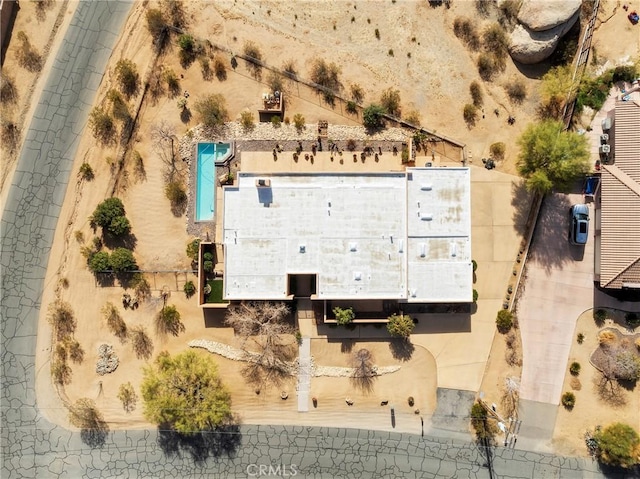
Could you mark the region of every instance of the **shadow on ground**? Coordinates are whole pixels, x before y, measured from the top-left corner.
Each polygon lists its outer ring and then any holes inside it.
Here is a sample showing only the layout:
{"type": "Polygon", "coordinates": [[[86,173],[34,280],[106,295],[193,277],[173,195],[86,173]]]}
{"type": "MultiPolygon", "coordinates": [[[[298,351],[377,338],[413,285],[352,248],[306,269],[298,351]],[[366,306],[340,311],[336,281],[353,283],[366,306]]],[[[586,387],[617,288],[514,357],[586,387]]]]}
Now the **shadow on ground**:
{"type": "Polygon", "coordinates": [[[201,463],[205,462],[210,458],[216,459],[223,456],[234,457],[236,452],[240,446],[242,441],[242,436],[238,425],[233,425],[218,428],[210,431],[203,431],[191,434],[182,434],[170,429],[159,429],[159,433],[158,442],[160,447],[165,454],[170,457],[176,456],[183,457],[183,454],[189,454],[196,463],[201,463]]]}
{"type": "Polygon", "coordinates": [[[569,248],[568,238],[569,224],[569,212],[571,205],[570,199],[565,194],[553,194],[544,198],[532,240],[530,251],[530,259],[540,264],[547,273],[566,264],[573,256],[569,248]]]}

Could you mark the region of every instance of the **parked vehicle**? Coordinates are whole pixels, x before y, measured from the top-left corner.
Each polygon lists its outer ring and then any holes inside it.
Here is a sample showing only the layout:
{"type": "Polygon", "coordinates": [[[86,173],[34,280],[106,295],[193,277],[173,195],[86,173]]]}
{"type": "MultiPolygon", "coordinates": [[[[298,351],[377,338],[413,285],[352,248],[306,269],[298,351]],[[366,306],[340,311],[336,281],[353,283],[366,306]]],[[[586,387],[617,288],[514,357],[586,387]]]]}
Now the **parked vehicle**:
{"type": "Polygon", "coordinates": [[[587,243],[588,237],[589,211],[587,204],[578,204],[572,206],[570,210],[571,216],[570,243],[578,245],[583,245],[587,243]]]}

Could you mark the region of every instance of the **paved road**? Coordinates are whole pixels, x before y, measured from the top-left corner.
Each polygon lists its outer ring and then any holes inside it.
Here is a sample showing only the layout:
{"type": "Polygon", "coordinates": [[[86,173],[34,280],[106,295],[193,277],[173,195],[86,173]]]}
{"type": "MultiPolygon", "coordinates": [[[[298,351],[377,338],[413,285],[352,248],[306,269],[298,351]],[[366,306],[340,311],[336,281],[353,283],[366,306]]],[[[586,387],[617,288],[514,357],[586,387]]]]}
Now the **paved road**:
{"type": "MultiPolygon", "coordinates": [[[[1,426],[2,478],[158,477],[253,477],[263,471],[301,477],[491,477],[482,450],[467,442],[392,433],[339,429],[293,427],[243,426],[238,431],[194,437],[187,443],[167,433],[143,430],[110,432],[107,427],[100,431],[71,432],[50,423],[40,415],[36,402],[34,360],[40,296],[53,237],[77,145],[113,44],[130,7],[126,2],[96,1],[79,5],[42,96],[26,140],[2,216],[1,228],[2,303],[0,309],[2,321],[2,409],[1,426]]],[[[491,461],[496,477],[525,478],[556,477],[597,477],[597,466],[590,462],[499,448],[491,461]]]]}

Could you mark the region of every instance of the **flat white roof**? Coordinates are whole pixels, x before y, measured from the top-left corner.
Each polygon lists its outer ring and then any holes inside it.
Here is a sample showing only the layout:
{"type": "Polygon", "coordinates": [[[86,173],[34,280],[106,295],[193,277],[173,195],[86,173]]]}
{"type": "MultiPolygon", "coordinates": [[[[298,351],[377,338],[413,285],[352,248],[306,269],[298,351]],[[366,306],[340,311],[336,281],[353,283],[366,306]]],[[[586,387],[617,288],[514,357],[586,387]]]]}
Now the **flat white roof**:
{"type": "Polygon", "coordinates": [[[223,242],[225,249],[225,299],[287,299],[288,274],[316,274],[317,299],[395,299],[416,302],[472,301],[472,277],[470,231],[470,174],[468,168],[409,168],[406,172],[357,174],[333,173],[293,174],[271,174],[239,173],[237,185],[224,188],[223,242]],[[258,180],[264,180],[268,186],[257,186],[258,180]]]}

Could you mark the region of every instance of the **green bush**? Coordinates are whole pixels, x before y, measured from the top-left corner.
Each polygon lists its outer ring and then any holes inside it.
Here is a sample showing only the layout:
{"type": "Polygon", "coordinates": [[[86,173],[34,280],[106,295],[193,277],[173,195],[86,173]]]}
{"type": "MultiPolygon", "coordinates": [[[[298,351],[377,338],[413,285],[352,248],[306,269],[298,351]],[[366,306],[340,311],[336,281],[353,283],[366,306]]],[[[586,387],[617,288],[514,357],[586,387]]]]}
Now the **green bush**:
{"type": "Polygon", "coordinates": [[[513,326],[513,316],[511,312],[505,309],[504,309],[497,312],[496,322],[497,328],[500,333],[505,334],[510,331],[513,326]]]}
{"type": "Polygon", "coordinates": [[[280,116],[276,115],[273,115],[271,118],[271,125],[272,123],[273,127],[278,128],[281,126],[281,120],[280,116]]]}
{"type": "Polygon", "coordinates": [[[637,313],[633,312],[629,312],[625,314],[625,321],[629,327],[633,329],[640,325],[640,317],[637,313]]]}
{"type": "Polygon", "coordinates": [[[214,255],[210,252],[205,252],[203,255],[203,260],[206,261],[213,261],[214,257],[214,255]]]}
{"type": "Polygon", "coordinates": [[[478,293],[476,289],[473,289],[473,303],[476,303],[478,299],[478,293]]]}
{"type": "Polygon", "coordinates": [[[90,181],[94,179],[94,173],[93,169],[89,163],[85,162],[80,166],[79,173],[79,174],[85,181],[90,181]]]}
{"type": "Polygon", "coordinates": [[[200,121],[207,127],[213,128],[221,126],[226,121],[228,121],[229,115],[226,106],[226,102],[224,98],[221,94],[211,94],[195,102],[194,109],[198,113],[200,121]]]}
{"type": "Polygon", "coordinates": [[[345,108],[348,113],[352,114],[356,114],[357,112],[357,105],[355,101],[349,100],[348,102],[347,100],[346,106],[345,108]]]}
{"type": "Polygon", "coordinates": [[[594,320],[596,324],[596,325],[601,326],[605,323],[607,316],[606,310],[602,309],[596,309],[593,314],[594,320]]]}
{"type": "Polygon", "coordinates": [[[333,310],[338,325],[346,326],[353,322],[354,317],[355,319],[355,314],[352,308],[348,308],[344,309],[336,306],[333,310]]]}
{"type": "Polygon", "coordinates": [[[245,131],[249,131],[253,129],[255,125],[253,114],[249,111],[246,110],[240,113],[240,123],[243,128],[245,131]]]}
{"type": "Polygon", "coordinates": [[[386,113],[385,109],[381,105],[375,104],[371,104],[363,109],[363,125],[369,129],[373,129],[380,128],[384,126],[384,119],[383,115],[386,113]]]}
{"type": "Polygon", "coordinates": [[[585,336],[583,333],[578,333],[577,338],[577,342],[578,344],[582,344],[584,342],[585,336]]]}
{"type": "Polygon", "coordinates": [[[170,181],[165,187],[165,196],[170,200],[171,204],[176,206],[185,204],[187,200],[187,194],[185,189],[181,183],[177,181],[170,181]]]}
{"type": "Polygon", "coordinates": [[[640,437],[636,431],[631,427],[625,424],[619,423],[615,423],[595,433],[594,438],[598,447],[598,459],[605,464],[616,467],[630,468],[639,463],[640,441],[640,437]]]}
{"type": "Polygon", "coordinates": [[[126,59],[118,61],[115,68],[116,77],[118,81],[121,90],[127,97],[133,94],[137,91],[139,84],[139,76],[136,65],[130,60],[126,59]]]}
{"type": "Polygon", "coordinates": [[[120,247],[115,249],[112,253],[110,257],[110,262],[112,270],[117,273],[134,270],[138,267],[132,251],[126,248],[120,247]]]}
{"type": "Polygon", "coordinates": [[[214,266],[213,261],[204,261],[203,264],[203,270],[208,273],[214,272],[213,271],[214,266]]]}
{"type": "Polygon", "coordinates": [[[581,367],[580,363],[576,362],[572,362],[569,369],[570,369],[570,373],[575,376],[578,376],[580,372],[581,368],[581,367]]]}
{"type": "Polygon", "coordinates": [[[197,262],[198,260],[199,251],[200,239],[196,238],[187,244],[186,250],[186,254],[192,261],[197,262]]]}
{"type": "Polygon", "coordinates": [[[108,252],[99,251],[94,254],[90,256],[88,263],[90,270],[95,273],[107,271],[111,269],[110,260],[110,256],[108,252]]]}
{"type": "Polygon", "coordinates": [[[305,118],[302,114],[298,113],[296,113],[293,118],[294,125],[298,133],[300,133],[304,130],[305,126],[305,118]]]}
{"type": "Polygon", "coordinates": [[[196,292],[196,288],[193,282],[194,281],[188,281],[184,284],[183,290],[187,298],[189,298],[193,296],[196,292]]]}
{"type": "Polygon", "coordinates": [[[408,315],[398,315],[394,314],[388,318],[387,329],[392,336],[404,338],[408,338],[412,332],[415,326],[412,318],[408,315]]]}
{"type": "Polygon", "coordinates": [[[575,395],[571,392],[565,392],[562,396],[561,402],[564,407],[570,410],[575,406],[576,399],[575,395]]]}
{"type": "Polygon", "coordinates": [[[115,236],[122,236],[130,233],[130,224],[125,215],[124,205],[120,199],[116,197],[112,197],[105,200],[98,205],[90,218],[92,225],[101,227],[105,231],[115,236]]]}

